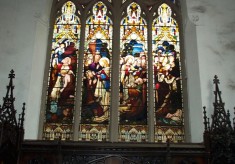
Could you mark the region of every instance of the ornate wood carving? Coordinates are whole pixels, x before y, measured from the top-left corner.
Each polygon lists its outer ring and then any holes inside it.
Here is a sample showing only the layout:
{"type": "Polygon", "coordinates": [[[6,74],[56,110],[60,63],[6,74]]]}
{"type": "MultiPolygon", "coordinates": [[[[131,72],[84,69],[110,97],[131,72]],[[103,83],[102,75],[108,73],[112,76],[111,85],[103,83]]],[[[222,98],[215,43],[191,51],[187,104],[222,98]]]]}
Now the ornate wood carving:
{"type": "Polygon", "coordinates": [[[215,88],[214,95],[215,93],[214,110],[211,123],[209,119],[206,115],[206,107],[204,107],[204,124],[205,128],[204,137],[204,144],[182,143],[170,143],[169,141],[166,143],[124,143],[96,142],[91,144],[90,142],[56,141],[40,141],[36,140],[32,141],[23,141],[24,129],[25,102],[23,108],[18,120],[16,118],[16,111],[14,107],[14,103],[15,99],[13,95],[13,79],[15,76],[13,69],[9,75],[10,81],[8,86],[6,95],[3,99],[3,104],[0,108],[0,163],[13,163],[46,164],[78,164],[107,164],[111,163],[140,164],[169,164],[174,163],[178,164],[185,163],[195,163],[202,164],[210,163],[215,164],[219,163],[228,164],[235,164],[235,118],[233,118],[233,128],[230,119],[230,113],[225,111],[224,106],[218,84],[219,84],[219,80],[216,75],[214,79],[215,88]]]}
{"type": "Polygon", "coordinates": [[[23,140],[24,130],[24,124],[25,106],[25,102],[23,105],[22,112],[19,116],[18,123],[17,122],[16,115],[16,111],[14,105],[15,98],[13,95],[14,86],[13,84],[13,80],[15,77],[14,71],[12,69],[9,75],[10,80],[8,87],[7,85],[7,90],[6,95],[3,99],[3,104],[0,108],[0,162],[7,163],[16,163],[17,159],[18,152],[20,148],[20,144],[21,144],[23,140]]]}
{"type": "MultiPolygon", "coordinates": [[[[222,101],[221,92],[218,85],[219,84],[219,80],[217,76],[215,76],[213,82],[214,80],[215,88],[214,94],[215,96],[215,100],[213,104],[214,108],[214,112],[212,116],[212,121],[211,125],[208,117],[207,119],[206,112],[206,107],[204,107],[204,125],[205,127],[204,138],[207,149],[211,154],[210,163],[217,164],[234,164],[235,162],[235,156],[234,145],[235,139],[234,135],[235,131],[231,124],[229,111],[226,112],[224,107],[225,103],[222,101]]],[[[234,123],[234,118],[233,120],[233,125],[234,123]]]]}
{"type": "Polygon", "coordinates": [[[24,141],[22,146],[20,159],[19,163],[29,163],[29,161],[33,164],[49,163],[52,164],[169,164],[191,162],[202,164],[207,163],[208,155],[209,154],[205,152],[205,148],[203,144],[169,143],[168,144],[164,143],[161,144],[157,143],[150,143],[146,144],[136,143],[118,143],[104,142],[106,143],[99,142],[91,143],[87,142],[57,141],[24,141]]]}

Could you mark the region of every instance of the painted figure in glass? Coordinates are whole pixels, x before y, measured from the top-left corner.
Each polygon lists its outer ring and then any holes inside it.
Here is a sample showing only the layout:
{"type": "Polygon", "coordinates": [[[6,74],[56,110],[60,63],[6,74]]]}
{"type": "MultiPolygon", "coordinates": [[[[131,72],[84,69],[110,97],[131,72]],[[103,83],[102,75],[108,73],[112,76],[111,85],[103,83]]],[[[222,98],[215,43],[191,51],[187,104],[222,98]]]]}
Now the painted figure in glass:
{"type": "Polygon", "coordinates": [[[111,52],[110,52],[112,44],[111,38],[112,30],[112,23],[110,19],[106,14],[108,8],[101,2],[99,2],[94,5],[93,10],[93,15],[87,19],[86,32],[86,38],[84,60],[84,73],[82,101],[82,109],[81,113],[82,123],[85,124],[93,123],[100,124],[107,124],[109,119],[110,97],[110,68],[111,52]]]}
{"type": "Polygon", "coordinates": [[[153,57],[154,73],[155,95],[155,101],[156,117],[157,125],[182,125],[182,117],[183,113],[182,108],[182,100],[181,75],[179,47],[179,32],[177,23],[171,16],[172,12],[170,7],[166,4],[163,4],[159,7],[158,12],[159,16],[154,20],[153,25],[153,29],[152,33],[153,39],[153,57]]]}
{"type": "Polygon", "coordinates": [[[62,6],[61,15],[56,18],[53,31],[52,47],[50,57],[50,69],[48,81],[48,91],[46,109],[45,113],[46,117],[46,120],[44,124],[44,138],[50,140],[60,136],[63,140],[67,139],[71,139],[73,119],[74,107],[74,100],[76,95],[75,91],[76,85],[77,61],[78,49],[79,45],[80,33],[80,21],[79,17],[75,15],[76,9],[75,3],[68,1],[62,6]],[[53,135],[57,132],[57,136],[53,135]]]}
{"type": "Polygon", "coordinates": [[[146,27],[146,23],[144,19],[140,16],[141,10],[139,5],[135,3],[131,3],[127,9],[127,16],[122,19],[121,24],[121,44],[120,67],[120,104],[119,108],[120,116],[120,124],[146,124],[147,118],[147,61],[147,54],[146,50],[147,46],[146,39],[147,34],[146,27]]]}

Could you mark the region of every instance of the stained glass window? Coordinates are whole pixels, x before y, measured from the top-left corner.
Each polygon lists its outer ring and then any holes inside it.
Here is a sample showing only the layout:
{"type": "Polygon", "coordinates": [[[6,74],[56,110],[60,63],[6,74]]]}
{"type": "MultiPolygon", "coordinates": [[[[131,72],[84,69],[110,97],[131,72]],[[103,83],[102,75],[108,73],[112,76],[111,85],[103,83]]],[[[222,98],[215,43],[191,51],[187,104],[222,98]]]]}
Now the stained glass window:
{"type": "Polygon", "coordinates": [[[183,127],[183,116],[182,93],[182,89],[180,55],[180,48],[179,29],[177,21],[171,17],[172,13],[171,8],[167,4],[163,3],[158,9],[158,16],[154,20],[152,26],[152,39],[153,55],[154,77],[155,99],[155,111],[156,115],[155,132],[155,142],[165,142],[168,138],[174,142],[179,142],[183,141],[184,132],[183,127]]]}
{"type": "Polygon", "coordinates": [[[47,96],[45,108],[45,115],[43,125],[43,139],[50,140],[61,138],[62,140],[97,141],[143,142],[166,142],[168,138],[173,142],[180,142],[184,141],[184,110],[183,106],[181,68],[180,35],[180,29],[176,17],[176,12],[169,6],[174,5],[176,10],[179,1],[173,0],[163,3],[156,9],[155,3],[145,4],[139,4],[135,1],[114,1],[110,0],[106,1],[101,0],[99,1],[90,1],[85,4],[79,1],[68,1],[65,3],[59,2],[55,5],[61,6],[61,11],[55,20],[52,32],[53,32],[51,51],[49,58],[50,64],[47,87],[47,96]],[[113,45],[114,36],[120,35],[120,39],[114,41],[118,46],[113,45]],[[111,101],[112,98],[117,99],[118,102],[111,101]],[[120,72],[115,74],[115,71],[120,72]],[[146,19],[148,19],[148,25],[146,19]]]}
{"type": "Polygon", "coordinates": [[[81,118],[80,131],[80,140],[91,141],[104,141],[108,140],[109,136],[110,103],[111,85],[110,81],[111,79],[111,72],[112,46],[112,31],[113,33],[112,23],[111,19],[107,16],[107,8],[102,1],[98,1],[93,7],[93,14],[87,19],[86,24],[85,37],[86,37],[84,58],[83,85],[81,118]]]}
{"type": "Polygon", "coordinates": [[[120,97],[119,114],[119,141],[126,141],[141,142],[147,140],[147,100],[147,47],[147,25],[145,19],[141,17],[141,8],[137,3],[133,2],[127,8],[127,16],[122,19],[121,24],[120,34],[121,38],[120,43],[120,71],[119,75],[120,83],[119,93],[120,97]]]}
{"type": "Polygon", "coordinates": [[[52,46],[50,60],[50,66],[48,82],[48,93],[46,106],[45,121],[43,131],[43,138],[48,140],[52,140],[57,138],[61,138],[63,140],[71,140],[73,132],[73,124],[76,90],[77,64],[78,63],[77,59],[80,35],[80,20],[78,16],[76,16],[76,7],[71,1],[67,1],[62,7],[62,13],[56,20],[54,26],[53,33],[52,46]]]}

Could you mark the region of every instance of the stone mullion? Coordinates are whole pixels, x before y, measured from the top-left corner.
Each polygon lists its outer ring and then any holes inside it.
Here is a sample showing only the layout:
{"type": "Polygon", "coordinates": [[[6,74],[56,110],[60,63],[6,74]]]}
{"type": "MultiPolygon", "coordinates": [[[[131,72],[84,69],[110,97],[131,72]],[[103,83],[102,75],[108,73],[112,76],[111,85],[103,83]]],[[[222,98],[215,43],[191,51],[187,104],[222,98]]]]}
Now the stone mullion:
{"type": "Polygon", "coordinates": [[[84,50],[85,36],[86,18],[87,17],[81,17],[81,29],[79,50],[78,59],[78,66],[77,79],[76,96],[75,106],[74,117],[74,139],[76,142],[79,138],[79,124],[81,119],[80,115],[81,115],[82,96],[82,92],[83,68],[84,50]]]}
{"type": "Polygon", "coordinates": [[[111,89],[112,87],[111,94],[111,99],[110,118],[110,141],[113,142],[117,142],[118,140],[118,133],[119,113],[118,111],[119,107],[119,69],[120,49],[120,15],[121,17],[119,3],[120,2],[116,1],[114,3],[115,6],[114,6],[113,19],[113,36],[112,52],[112,62],[111,85],[111,89]]]}
{"type": "Polygon", "coordinates": [[[148,141],[153,142],[154,142],[154,121],[155,117],[154,106],[154,94],[153,77],[153,65],[152,48],[152,21],[153,19],[149,12],[148,15],[148,23],[147,27],[148,33],[147,39],[148,47],[148,135],[148,141]]]}

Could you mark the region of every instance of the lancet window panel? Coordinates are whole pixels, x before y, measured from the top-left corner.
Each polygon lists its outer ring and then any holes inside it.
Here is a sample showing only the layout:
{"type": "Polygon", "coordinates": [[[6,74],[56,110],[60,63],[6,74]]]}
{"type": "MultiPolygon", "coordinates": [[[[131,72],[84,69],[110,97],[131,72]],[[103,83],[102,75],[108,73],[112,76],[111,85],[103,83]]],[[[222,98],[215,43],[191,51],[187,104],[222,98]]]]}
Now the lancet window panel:
{"type": "Polygon", "coordinates": [[[51,51],[50,58],[50,65],[48,81],[47,99],[46,104],[45,119],[43,129],[43,139],[49,140],[53,140],[59,138],[63,140],[71,140],[73,135],[73,131],[74,113],[75,107],[76,87],[78,56],[78,51],[80,40],[80,31],[81,27],[80,18],[76,14],[76,8],[74,2],[68,1],[61,7],[61,15],[57,17],[53,29],[53,35],[51,51]]]}
{"type": "Polygon", "coordinates": [[[127,7],[127,11],[126,16],[122,19],[120,27],[120,63],[119,70],[120,68],[119,79],[120,83],[119,94],[120,99],[119,112],[119,141],[125,141],[142,142],[147,141],[148,128],[147,123],[147,83],[147,73],[148,68],[147,63],[148,58],[147,51],[147,24],[145,19],[141,15],[141,7],[137,3],[133,2],[127,7]]]}
{"type": "Polygon", "coordinates": [[[184,138],[184,121],[182,93],[182,85],[181,68],[179,28],[177,21],[171,17],[172,13],[171,7],[165,3],[164,3],[158,7],[158,15],[154,20],[152,26],[152,32],[153,62],[154,78],[155,112],[155,142],[165,142],[168,138],[174,142],[182,142],[184,138]]]}
{"type": "Polygon", "coordinates": [[[85,39],[85,44],[83,76],[82,105],[81,113],[80,134],[80,140],[89,141],[107,141],[109,138],[110,107],[111,83],[111,72],[112,50],[112,36],[113,32],[112,21],[107,14],[107,8],[103,2],[99,1],[93,6],[92,15],[88,18],[86,22],[85,39]]]}

